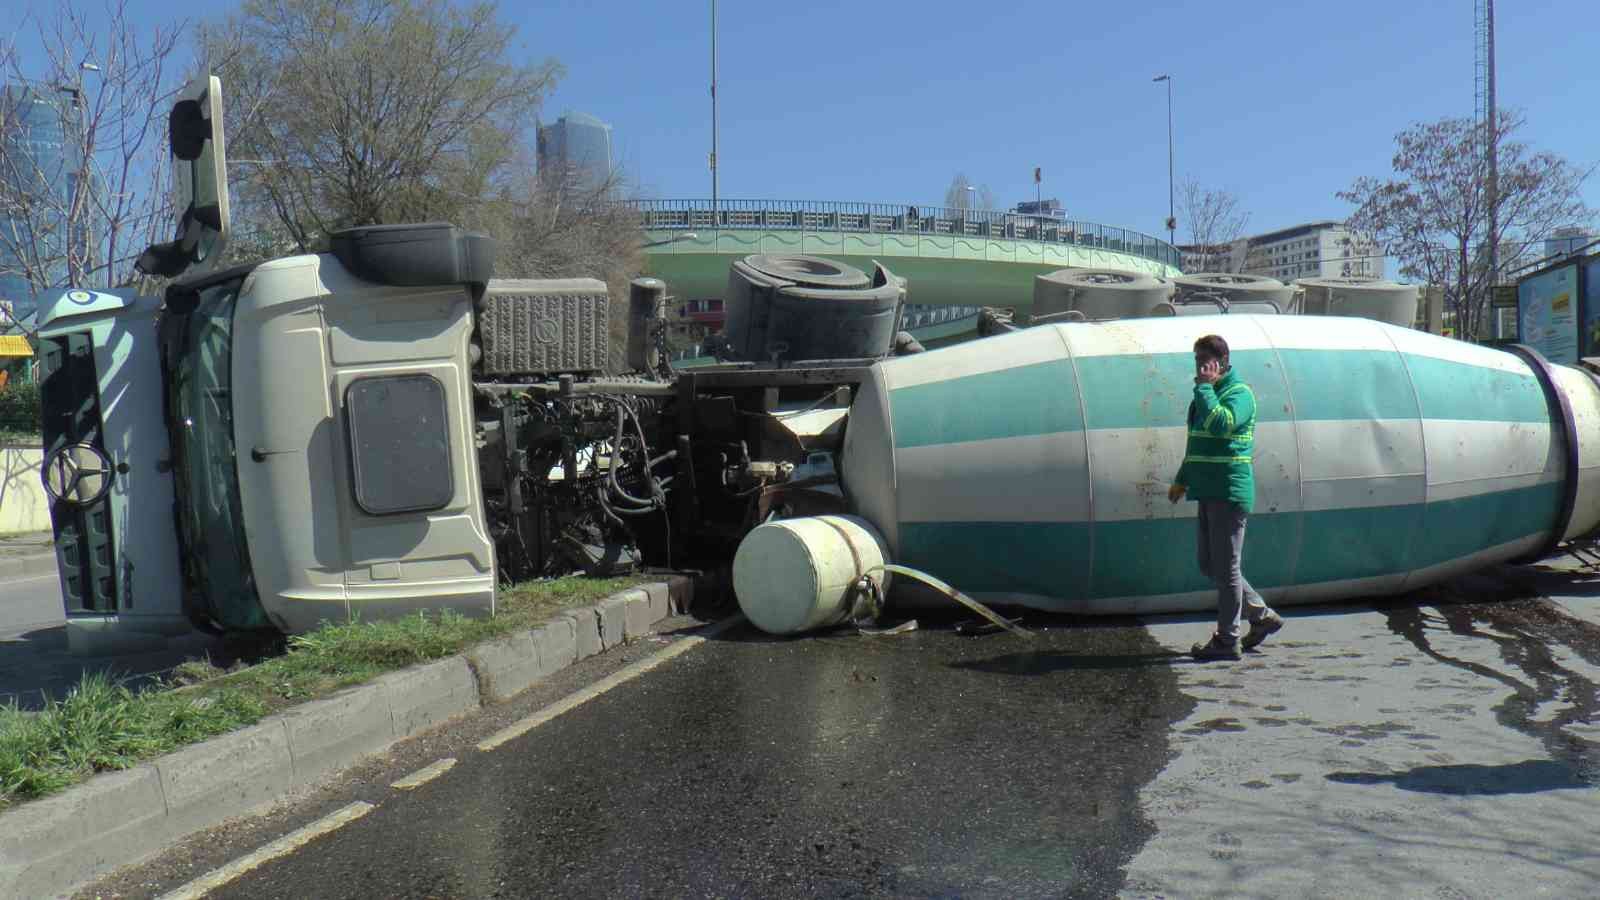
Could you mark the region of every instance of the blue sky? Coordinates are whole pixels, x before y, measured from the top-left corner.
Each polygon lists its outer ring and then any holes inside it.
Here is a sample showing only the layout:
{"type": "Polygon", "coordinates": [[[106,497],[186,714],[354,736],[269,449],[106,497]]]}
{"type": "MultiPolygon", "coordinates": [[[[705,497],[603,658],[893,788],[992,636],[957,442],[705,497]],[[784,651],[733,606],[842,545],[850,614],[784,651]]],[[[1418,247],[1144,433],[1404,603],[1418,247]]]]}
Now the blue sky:
{"type": "MultiPolygon", "coordinates": [[[[719,5],[720,185],[722,197],[937,203],[957,171],[990,188],[1003,206],[1034,197],[1033,166],[1045,169],[1044,195],[1060,197],[1072,216],[1157,233],[1168,204],[1166,94],[1154,75],[1172,73],[1177,175],[1236,192],[1251,215],[1250,232],[1348,213],[1333,194],[1362,174],[1388,174],[1394,134],[1412,122],[1473,113],[1473,2],[1343,0],[1339,3],[959,3],[942,0],[811,0],[801,3],[721,1],[719,5]]],[[[570,108],[593,113],[613,125],[616,155],[647,197],[703,197],[710,192],[709,1],[506,2],[501,14],[518,28],[514,52],[531,60],[556,57],[568,71],[544,107],[547,120],[570,108]]],[[[1496,11],[1500,105],[1522,108],[1530,119],[1521,139],[1586,166],[1599,161],[1600,19],[1591,0],[1547,0],[1536,7],[1503,2],[1496,11]]],[[[216,15],[234,4],[200,1],[184,9],[191,16],[216,15]]],[[[170,16],[170,4],[130,0],[149,16],[170,16]]],[[[1599,174],[1585,191],[1589,205],[1600,207],[1599,174]]]]}

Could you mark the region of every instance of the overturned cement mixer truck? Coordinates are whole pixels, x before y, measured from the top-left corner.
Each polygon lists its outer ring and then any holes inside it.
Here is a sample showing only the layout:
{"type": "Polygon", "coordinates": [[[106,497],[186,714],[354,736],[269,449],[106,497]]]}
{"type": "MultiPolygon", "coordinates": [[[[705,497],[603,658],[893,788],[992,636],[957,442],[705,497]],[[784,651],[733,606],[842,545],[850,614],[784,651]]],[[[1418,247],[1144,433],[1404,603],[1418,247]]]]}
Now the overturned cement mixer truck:
{"type": "Polygon", "coordinates": [[[149,248],[141,268],[174,279],[163,295],[69,290],[40,309],[46,466],[71,642],[80,651],[154,641],[189,630],[302,632],[325,620],[374,619],[438,607],[488,614],[504,580],[574,570],[732,566],[738,603],[757,627],[783,634],[871,618],[899,599],[890,572],[924,572],[977,599],[1056,611],[1128,613],[1204,608],[1211,600],[1188,556],[1190,506],[1164,500],[1183,451],[1192,341],[1204,331],[1223,334],[1259,396],[1251,576],[1277,605],[1405,590],[1492,561],[1532,558],[1600,523],[1600,384],[1584,370],[1549,365],[1531,350],[1494,351],[1363,318],[1237,315],[1047,324],[925,353],[896,334],[909,286],[879,265],[871,273],[812,257],[748,257],[730,266],[727,361],[681,372],[664,363],[659,334],[666,285],[644,278],[631,285],[627,375],[608,374],[610,297],[598,280],[496,280],[491,242],[443,224],[370,227],[334,234],[326,250],[215,271],[229,227],[219,82],[203,77],[180,95],[171,126],[182,214],[174,241],[149,248]]]}

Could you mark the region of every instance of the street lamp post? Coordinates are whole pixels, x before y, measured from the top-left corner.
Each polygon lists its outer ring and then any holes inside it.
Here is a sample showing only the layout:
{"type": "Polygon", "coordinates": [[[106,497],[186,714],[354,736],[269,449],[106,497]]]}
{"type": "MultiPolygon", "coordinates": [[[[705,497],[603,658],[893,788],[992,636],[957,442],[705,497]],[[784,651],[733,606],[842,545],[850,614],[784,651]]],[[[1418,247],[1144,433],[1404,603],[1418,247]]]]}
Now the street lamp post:
{"type": "Polygon", "coordinates": [[[712,147],[709,160],[712,178],[712,198],[713,228],[717,228],[721,225],[718,219],[718,161],[717,157],[718,139],[717,94],[716,90],[717,78],[716,34],[716,0],[711,0],[711,84],[710,89],[712,105],[712,147]]]}
{"type": "Polygon", "coordinates": [[[1175,248],[1175,225],[1173,173],[1173,142],[1171,76],[1167,73],[1152,79],[1156,82],[1166,82],[1167,88],[1168,133],[1169,143],[1169,215],[1166,223],[1169,231],[1169,245],[1175,248]]]}

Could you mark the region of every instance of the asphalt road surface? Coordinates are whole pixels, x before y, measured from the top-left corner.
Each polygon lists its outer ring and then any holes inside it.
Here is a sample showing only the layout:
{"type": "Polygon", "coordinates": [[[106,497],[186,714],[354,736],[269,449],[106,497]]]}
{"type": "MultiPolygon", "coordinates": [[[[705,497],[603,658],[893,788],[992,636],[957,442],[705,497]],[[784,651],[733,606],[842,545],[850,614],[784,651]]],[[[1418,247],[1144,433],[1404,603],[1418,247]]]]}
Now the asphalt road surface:
{"type": "Polygon", "coordinates": [[[42,575],[0,579],[0,705],[15,704],[26,710],[39,710],[51,698],[63,698],[86,674],[101,673],[133,690],[151,684],[186,660],[209,659],[225,665],[231,658],[218,640],[199,634],[172,641],[162,649],[112,655],[81,656],[70,653],[58,575],[53,572],[42,575]]]}
{"type": "Polygon", "coordinates": [[[60,625],[65,621],[58,574],[52,571],[45,574],[0,579],[0,633],[14,633],[25,629],[60,625]]]}
{"type": "Polygon", "coordinates": [[[741,626],[490,751],[476,748],[486,735],[670,641],[665,637],[584,662],[516,701],[417,741],[261,818],[220,828],[86,890],[82,896],[158,896],[353,801],[376,804],[366,815],[212,892],[225,898],[709,896],[1085,897],[1320,896],[1496,897],[1593,895],[1600,865],[1592,847],[1600,795],[1600,601],[1564,581],[1562,598],[1509,600],[1503,583],[1479,580],[1453,596],[1287,611],[1288,627],[1242,663],[1191,664],[1177,654],[1210,629],[1201,618],[1111,622],[1034,621],[1036,638],[959,636],[944,622],[901,636],[834,635],[777,641],[741,626]],[[445,757],[458,762],[434,780],[406,791],[391,782],[445,757]]]}

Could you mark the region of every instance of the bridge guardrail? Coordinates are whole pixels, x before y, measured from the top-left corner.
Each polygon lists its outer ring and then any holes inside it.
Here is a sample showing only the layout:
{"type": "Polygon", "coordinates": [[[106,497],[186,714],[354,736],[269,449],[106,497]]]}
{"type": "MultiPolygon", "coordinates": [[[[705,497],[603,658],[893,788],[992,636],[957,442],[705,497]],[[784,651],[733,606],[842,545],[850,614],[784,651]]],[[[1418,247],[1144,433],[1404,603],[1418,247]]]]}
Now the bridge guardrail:
{"type": "Polygon", "coordinates": [[[1174,246],[1159,238],[1115,226],[1005,211],[839,201],[718,200],[715,212],[709,199],[677,200],[630,200],[627,204],[640,213],[646,230],[781,230],[960,235],[1076,245],[1139,256],[1178,268],[1181,256],[1174,246]]]}

